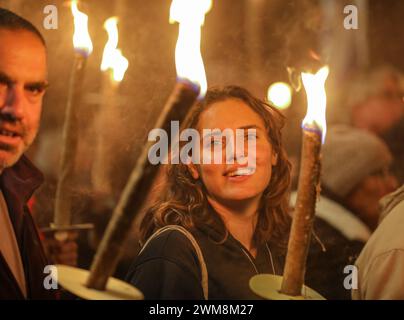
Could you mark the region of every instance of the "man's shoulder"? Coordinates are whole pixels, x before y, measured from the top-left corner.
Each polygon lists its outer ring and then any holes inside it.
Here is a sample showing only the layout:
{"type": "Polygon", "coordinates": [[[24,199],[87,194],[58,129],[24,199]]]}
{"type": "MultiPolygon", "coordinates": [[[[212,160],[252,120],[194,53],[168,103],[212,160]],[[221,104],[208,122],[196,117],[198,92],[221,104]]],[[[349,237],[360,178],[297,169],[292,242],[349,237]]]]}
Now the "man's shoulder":
{"type": "Polygon", "coordinates": [[[384,251],[398,249],[404,249],[404,234],[402,231],[404,227],[404,200],[396,205],[382,221],[375,231],[371,237],[368,242],[369,246],[375,246],[376,253],[383,253],[384,251]]]}
{"type": "Polygon", "coordinates": [[[391,211],[383,220],[372,235],[368,242],[367,242],[356,263],[357,266],[365,273],[377,259],[386,259],[391,254],[396,254],[400,251],[404,255],[404,234],[402,231],[404,227],[404,201],[402,201],[394,207],[391,211]]]}
{"type": "Polygon", "coordinates": [[[384,198],[382,202],[384,206],[384,212],[383,219],[366,244],[355,264],[358,269],[358,273],[359,289],[351,291],[353,299],[403,299],[402,280],[404,267],[404,233],[402,232],[404,225],[404,209],[403,186],[394,193],[384,198]]]}

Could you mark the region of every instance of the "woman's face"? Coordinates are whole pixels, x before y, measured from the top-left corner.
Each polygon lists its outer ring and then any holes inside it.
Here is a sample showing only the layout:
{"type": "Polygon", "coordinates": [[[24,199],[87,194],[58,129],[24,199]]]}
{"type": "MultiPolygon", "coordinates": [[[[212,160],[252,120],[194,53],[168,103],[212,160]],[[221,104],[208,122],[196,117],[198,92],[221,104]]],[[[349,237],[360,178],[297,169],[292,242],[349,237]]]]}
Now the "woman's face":
{"type": "Polygon", "coordinates": [[[196,179],[201,179],[208,192],[209,197],[222,203],[229,203],[247,200],[260,199],[271,178],[272,166],[276,164],[277,156],[273,152],[263,121],[260,116],[241,100],[232,98],[212,104],[201,115],[197,127],[201,137],[200,148],[201,159],[200,164],[193,164],[189,166],[192,176],[196,179]],[[226,152],[226,139],[221,137],[218,138],[214,135],[204,135],[203,129],[220,129],[222,133],[226,129],[232,130],[234,138],[235,152],[226,152]],[[222,160],[220,164],[213,163],[203,163],[202,158],[203,151],[209,153],[211,158],[214,159],[214,145],[222,147],[222,160]],[[236,129],[245,129],[243,135],[236,144],[236,129]],[[249,133],[248,128],[255,129],[256,135],[249,133]],[[241,150],[239,141],[244,142],[244,150],[241,150]],[[232,156],[235,163],[228,163],[232,156]],[[247,161],[239,161],[243,164],[238,163],[237,159],[241,160],[240,157],[247,161]]]}

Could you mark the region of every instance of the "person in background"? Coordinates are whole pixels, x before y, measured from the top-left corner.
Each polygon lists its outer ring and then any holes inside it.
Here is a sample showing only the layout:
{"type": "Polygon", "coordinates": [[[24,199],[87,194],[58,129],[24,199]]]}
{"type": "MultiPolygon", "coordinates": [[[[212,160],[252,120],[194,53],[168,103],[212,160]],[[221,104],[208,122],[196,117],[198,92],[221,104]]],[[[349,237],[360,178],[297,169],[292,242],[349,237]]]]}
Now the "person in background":
{"type": "MultiPolygon", "coordinates": [[[[392,156],[386,144],[375,135],[367,131],[344,125],[336,125],[329,128],[322,150],[321,196],[316,205],[316,218],[314,224],[314,234],[313,241],[309,254],[306,277],[306,283],[328,299],[350,299],[350,291],[344,288],[344,267],[353,264],[372,232],[376,228],[379,217],[379,206],[378,201],[397,187],[397,179],[388,171],[392,161],[392,156]]],[[[291,196],[292,205],[296,200],[296,191],[291,196]]]]}
{"type": "Polygon", "coordinates": [[[353,81],[349,81],[343,91],[340,104],[347,107],[347,112],[341,112],[340,114],[348,116],[345,120],[353,126],[362,129],[372,132],[382,138],[391,150],[393,157],[392,170],[399,180],[400,184],[404,182],[404,167],[402,164],[404,160],[404,77],[399,71],[389,66],[381,66],[370,71],[358,75],[353,81]]]}
{"type": "Polygon", "coordinates": [[[389,299],[404,300],[404,285],[403,287],[404,276],[404,185],[403,185],[393,193],[388,195],[381,200],[382,209],[381,220],[379,225],[366,244],[355,264],[358,271],[358,288],[353,288],[351,297],[355,300],[364,299],[362,300],[389,299]]]}

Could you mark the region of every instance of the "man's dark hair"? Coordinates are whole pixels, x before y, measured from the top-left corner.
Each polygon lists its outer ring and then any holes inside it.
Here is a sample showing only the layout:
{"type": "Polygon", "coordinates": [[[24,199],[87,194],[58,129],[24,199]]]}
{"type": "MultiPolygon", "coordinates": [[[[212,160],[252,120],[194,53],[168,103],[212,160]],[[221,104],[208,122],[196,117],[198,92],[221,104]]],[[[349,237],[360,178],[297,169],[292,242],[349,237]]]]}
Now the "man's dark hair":
{"type": "Polygon", "coordinates": [[[43,37],[37,28],[31,23],[25,19],[6,9],[2,8],[0,8],[0,29],[17,30],[25,30],[34,33],[41,41],[44,45],[46,45],[43,37]]]}

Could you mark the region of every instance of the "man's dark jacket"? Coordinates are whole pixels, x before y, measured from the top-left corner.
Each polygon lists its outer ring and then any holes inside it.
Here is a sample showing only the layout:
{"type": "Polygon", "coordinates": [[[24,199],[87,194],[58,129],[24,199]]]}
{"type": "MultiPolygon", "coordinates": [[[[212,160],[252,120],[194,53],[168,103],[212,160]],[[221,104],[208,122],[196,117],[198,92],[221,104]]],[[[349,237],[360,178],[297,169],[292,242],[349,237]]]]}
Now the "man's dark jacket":
{"type": "MultiPolygon", "coordinates": [[[[25,156],[22,156],[18,162],[13,166],[4,170],[0,176],[0,187],[3,193],[5,199],[20,251],[26,279],[27,299],[54,299],[55,295],[53,290],[46,290],[44,287],[44,278],[49,275],[44,272],[44,267],[48,264],[35,224],[27,206],[27,202],[32,195],[35,189],[39,187],[43,180],[43,176],[25,156]]],[[[0,299],[25,299],[18,284],[0,251],[0,299]]]]}

